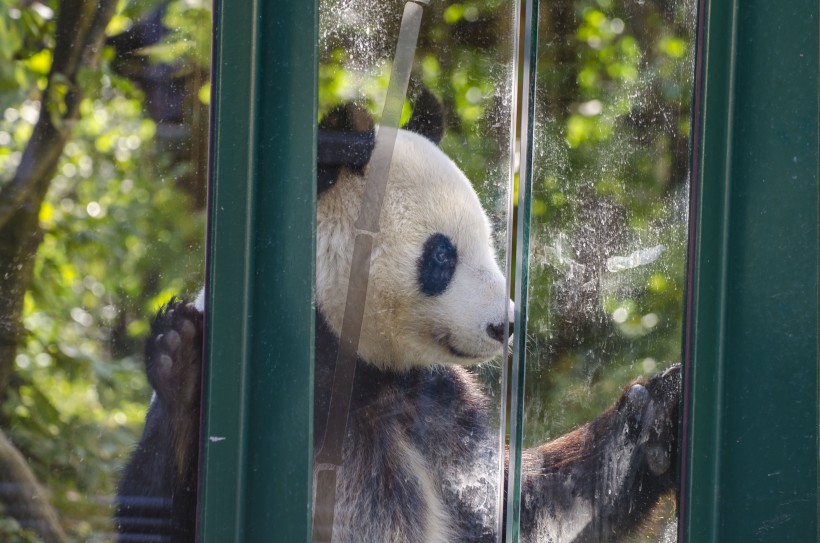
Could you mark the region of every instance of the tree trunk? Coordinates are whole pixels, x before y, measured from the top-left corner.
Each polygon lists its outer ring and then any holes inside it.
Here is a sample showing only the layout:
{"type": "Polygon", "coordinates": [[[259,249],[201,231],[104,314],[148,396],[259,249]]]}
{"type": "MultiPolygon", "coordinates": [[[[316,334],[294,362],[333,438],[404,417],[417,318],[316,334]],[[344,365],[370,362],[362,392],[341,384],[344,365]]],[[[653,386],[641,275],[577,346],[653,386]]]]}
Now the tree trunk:
{"type": "Polygon", "coordinates": [[[116,0],[64,0],[60,5],[56,31],[56,43],[47,87],[41,99],[40,116],[13,178],[2,185],[0,192],[0,400],[4,399],[10,378],[14,370],[14,359],[23,334],[21,319],[24,295],[30,286],[34,259],[42,236],[38,219],[42,203],[73,125],[78,118],[81,98],[77,82],[77,76],[81,67],[95,66],[101,53],[105,29],[116,8],[116,0]]]}
{"type": "Polygon", "coordinates": [[[0,503],[4,506],[6,514],[14,517],[22,527],[36,533],[45,543],[60,543],[67,540],[55,510],[51,507],[43,490],[20,453],[0,430],[0,503]]]}

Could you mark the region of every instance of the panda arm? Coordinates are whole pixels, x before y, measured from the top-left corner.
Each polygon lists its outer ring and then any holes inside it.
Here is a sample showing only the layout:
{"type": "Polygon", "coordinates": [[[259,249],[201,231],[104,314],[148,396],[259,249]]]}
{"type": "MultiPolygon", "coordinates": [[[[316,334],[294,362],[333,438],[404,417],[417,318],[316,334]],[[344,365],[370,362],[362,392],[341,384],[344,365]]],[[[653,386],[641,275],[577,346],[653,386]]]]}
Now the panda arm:
{"type": "Polygon", "coordinates": [[[145,349],[146,374],[155,392],[146,417],[144,431],[124,470],[117,492],[115,520],[121,541],[146,540],[194,541],[196,507],[200,402],[199,398],[202,355],[202,313],[192,305],[172,299],[155,317],[145,349]]]}
{"type": "Polygon", "coordinates": [[[662,496],[671,492],[675,488],[678,423],[678,404],[680,396],[680,367],[676,366],[644,382],[636,382],[629,386],[615,405],[586,425],[549,443],[524,451],[522,456],[521,525],[523,541],[615,541],[639,528],[662,496]]]}

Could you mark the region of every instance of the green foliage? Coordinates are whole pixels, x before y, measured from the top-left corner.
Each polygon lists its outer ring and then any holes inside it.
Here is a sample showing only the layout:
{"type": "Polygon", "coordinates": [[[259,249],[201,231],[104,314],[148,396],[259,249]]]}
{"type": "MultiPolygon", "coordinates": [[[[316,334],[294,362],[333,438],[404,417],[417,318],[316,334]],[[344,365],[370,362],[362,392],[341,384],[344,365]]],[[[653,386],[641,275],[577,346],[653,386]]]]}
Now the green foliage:
{"type": "Polygon", "coordinates": [[[200,0],[192,0],[185,2],[174,2],[169,5],[163,21],[165,27],[175,30],[170,33],[158,44],[143,48],[141,53],[147,56],[154,62],[173,64],[178,63],[181,70],[189,69],[195,66],[202,67],[209,67],[211,58],[211,3],[200,0]]]}
{"type": "MultiPolygon", "coordinates": [[[[99,67],[85,67],[79,77],[82,95],[80,120],[75,124],[40,212],[42,239],[34,268],[34,281],[25,299],[24,324],[28,332],[15,360],[15,378],[0,407],[0,420],[49,493],[73,541],[100,541],[110,539],[111,498],[122,465],[140,433],[151,390],[144,377],[141,350],[151,314],[174,294],[193,293],[203,279],[204,212],[194,207],[186,190],[177,181],[180,172],[192,169],[173,149],[161,144],[157,124],[148,114],[142,89],[113,71],[114,50],[108,49],[99,67]]],[[[0,1],[0,116],[0,180],[12,177],[45,101],[48,109],[60,107],[62,96],[41,96],[51,63],[54,23],[42,4],[33,3],[24,8],[6,0],[0,1]]],[[[210,17],[207,7],[188,2],[171,2],[167,16],[169,53],[156,60],[174,64],[182,75],[191,64],[209,65],[210,17]],[[182,48],[171,47],[177,38],[190,44],[182,48]]],[[[124,31],[153,6],[124,4],[110,24],[108,35],[124,31]]],[[[32,541],[5,517],[0,525],[3,540],[32,541]]],[[[65,94],[65,86],[53,85],[54,92],[65,94]]]]}
{"type": "Polygon", "coordinates": [[[41,543],[42,540],[35,535],[30,530],[26,530],[21,527],[18,522],[11,518],[0,517],[0,540],[1,540],[7,543],[41,543]]]}
{"type": "Polygon", "coordinates": [[[680,353],[688,189],[689,103],[693,72],[691,43],[695,24],[692,4],[670,10],[659,4],[593,0],[542,5],[536,100],[535,164],[533,173],[527,390],[525,441],[531,445],[566,432],[599,414],[638,375],[648,376],[679,360],[680,353]]]}
{"type": "Polygon", "coordinates": [[[10,105],[18,102],[34,89],[42,90],[45,86],[45,80],[51,61],[50,47],[54,46],[54,2],[34,2],[26,3],[4,0],[0,5],[0,110],[4,110],[10,105]]]}
{"type": "MultiPolygon", "coordinates": [[[[512,48],[511,3],[496,1],[478,1],[448,4],[433,3],[425,9],[409,94],[413,95],[419,84],[426,85],[445,105],[447,127],[442,147],[479,186],[485,206],[493,209],[506,206],[510,128],[509,113],[512,106],[510,61],[512,48]]],[[[336,104],[351,100],[363,100],[378,121],[386,92],[402,3],[371,6],[363,2],[344,2],[330,0],[321,3],[320,23],[323,37],[320,46],[319,87],[319,118],[336,104]],[[362,34],[361,28],[369,22],[380,27],[378,33],[362,34]]],[[[409,103],[405,107],[404,120],[410,117],[411,107],[409,103]]]]}

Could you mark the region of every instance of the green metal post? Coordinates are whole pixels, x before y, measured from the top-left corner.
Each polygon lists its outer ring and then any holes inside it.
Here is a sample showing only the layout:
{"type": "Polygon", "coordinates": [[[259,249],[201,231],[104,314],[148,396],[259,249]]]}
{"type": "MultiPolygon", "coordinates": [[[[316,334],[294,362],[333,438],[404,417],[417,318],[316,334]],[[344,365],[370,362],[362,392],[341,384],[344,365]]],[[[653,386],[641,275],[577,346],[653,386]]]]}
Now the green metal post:
{"type": "Polygon", "coordinates": [[[266,1],[229,2],[217,0],[215,14],[212,150],[208,284],[209,296],[205,417],[201,493],[201,541],[217,543],[255,541],[307,541],[309,537],[312,470],[313,288],[314,274],[317,9],[314,2],[266,1]]]}
{"type": "Polygon", "coordinates": [[[818,149],[818,71],[820,43],[817,0],[744,0],[706,1],[698,83],[700,93],[695,115],[693,246],[685,360],[688,374],[687,431],[682,475],[681,527],[687,542],[815,541],[818,533],[818,149]]]}

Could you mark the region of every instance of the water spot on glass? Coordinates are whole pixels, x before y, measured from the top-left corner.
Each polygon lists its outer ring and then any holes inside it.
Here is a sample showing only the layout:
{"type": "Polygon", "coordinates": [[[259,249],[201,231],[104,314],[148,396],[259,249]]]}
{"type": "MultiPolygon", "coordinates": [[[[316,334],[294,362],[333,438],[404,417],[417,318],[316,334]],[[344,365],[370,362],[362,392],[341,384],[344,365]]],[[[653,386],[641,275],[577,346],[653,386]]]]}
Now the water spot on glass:
{"type": "Polygon", "coordinates": [[[666,249],[663,245],[658,245],[653,247],[636,250],[626,256],[614,256],[607,259],[606,266],[607,270],[611,272],[617,272],[642,266],[649,264],[655,261],[666,249]]]}

